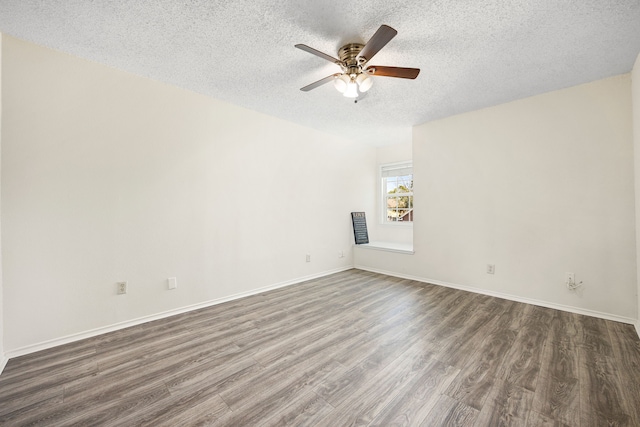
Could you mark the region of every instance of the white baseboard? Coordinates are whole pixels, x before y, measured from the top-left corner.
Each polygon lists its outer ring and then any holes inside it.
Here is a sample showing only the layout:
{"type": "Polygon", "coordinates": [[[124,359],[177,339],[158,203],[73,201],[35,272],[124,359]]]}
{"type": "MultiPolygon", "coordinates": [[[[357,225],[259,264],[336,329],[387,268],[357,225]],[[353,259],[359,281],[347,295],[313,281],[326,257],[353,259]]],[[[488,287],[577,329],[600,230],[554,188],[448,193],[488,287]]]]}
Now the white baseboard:
{"type": "Polygon", "coordinates": [[[355,265],[354,268],[401,278],[452,288],[514,301],[559,310],[609,320],[635,325],[637,331],[640,336],[640,322],[635,319],[625,317],[586,309],[527,298],[468,286],[455,284],[441,281],[428,279],[404,274],[362,266],[355,265]]]}
{"type": "Polygon", "coordinates": [[[427,279],[399,273],[356,265],[343,267],[267,286],[217,299],[187,306],[106,326],[27,346],[5,352],[4,357],[0,356],[0,375],[9,359],[99,335],[133,326],[203,308],[292,285],[355,268],[376,273],[428,283],[496,297],[559,310],[635,325],[636,331],[640,338],[640,320],[569,306],[515,296],[508,294],[440,281],[427,279]]]}
{"type": "Polygon", "coordinates": [[[187,306],[110,325],[38,343],[11,350],[6,352],[4,364],[0,366],[4,367],[8,359],[28,354],[62,345],[114,331],[183,313],[200,309],[249,296],[315,279],[351,269],[354,266],[347,266],[290,280],[217,299],[187,306]]]}
{"type": "Polygon", "coordinates": [[[6,356],[0,355],[0,373],[1,375],[9,359],[6,356]]]}

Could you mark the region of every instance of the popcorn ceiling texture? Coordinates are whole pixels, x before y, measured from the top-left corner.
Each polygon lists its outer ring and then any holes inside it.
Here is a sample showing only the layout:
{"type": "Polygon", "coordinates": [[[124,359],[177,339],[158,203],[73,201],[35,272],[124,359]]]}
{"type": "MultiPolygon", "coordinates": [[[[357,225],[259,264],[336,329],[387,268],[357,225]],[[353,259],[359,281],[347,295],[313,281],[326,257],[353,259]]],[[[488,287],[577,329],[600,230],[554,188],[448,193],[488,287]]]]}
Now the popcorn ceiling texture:
{"type": "Polygon", "coordinates": [[[295,1],[291,0],[171,1],[0,0],[0,32],[126,71],[165,82],[301,124],[377,145],[411,140],[411,126],[447,116],[629,72],[640,50],[640,2],[636,0],[547,0],[502,2],[495,0],[445,0],[295,1]],[[305,94],[299,88],[340,70],[337,66],[293,47],[300,42],[337,57],[338,48],[348,42],[366,42],[382,23],[398,29],[398,35],[373,59],[372,64],[421,68],[417,81],[377,77],[371,90],[357,104],[341,96],[330,83],[305,94]]]}

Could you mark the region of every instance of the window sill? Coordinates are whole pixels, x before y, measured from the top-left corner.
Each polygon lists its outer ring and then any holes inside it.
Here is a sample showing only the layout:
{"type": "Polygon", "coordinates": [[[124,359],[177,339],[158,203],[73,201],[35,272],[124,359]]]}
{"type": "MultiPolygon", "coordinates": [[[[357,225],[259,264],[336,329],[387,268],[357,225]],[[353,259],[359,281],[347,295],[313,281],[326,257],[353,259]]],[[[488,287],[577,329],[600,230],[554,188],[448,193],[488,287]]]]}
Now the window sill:
{"type": "Polygon", "coordinates": [[[391,227],[396,228],[394,227],[412,228],[413,226],[413,222],[381,222],[380,225],[384,227],[391,227]]]}
{"type": "Polygon", "coordinates": [[[371,242],[367,244],[360,244],[355,247],[374,250],[376,250],[407,254],[414,255],[413,244],[396,243],[388,242],[371,242]]]}

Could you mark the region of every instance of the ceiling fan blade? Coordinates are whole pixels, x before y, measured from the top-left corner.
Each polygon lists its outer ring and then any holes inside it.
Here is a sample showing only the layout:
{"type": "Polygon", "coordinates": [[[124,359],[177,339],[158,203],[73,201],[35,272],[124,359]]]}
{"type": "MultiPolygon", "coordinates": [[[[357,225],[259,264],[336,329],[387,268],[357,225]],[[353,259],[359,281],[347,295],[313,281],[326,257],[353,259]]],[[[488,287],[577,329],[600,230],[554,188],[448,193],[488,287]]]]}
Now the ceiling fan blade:
{"type": "Polygon", "coordinates": [[[329,82],[334,80],[336,77],[341,75],[340,73],[336,73],[336,74],[331,75],[324,78],[308,85],[300,89],[302,91],[306,92],[316,88],[329,82]]]}
{"type": "Polygon", "coordinates": [[[371,66],[366,69],[366,73],[376,76],[382,76],[411,79],[415,79],[418,75],[421,69],[413,68],[396,67],[384,66],[371,66]]]}
{"type": "Polygon", "coordinates": [[[360,52],[357,57],[359,59],[364,58],[365,62],[371,60],[375,54],[385,46],[392,38],[396,36],[397,32],[396,30],[386,25],[381,25],[380,27],[360,52]]]}
{"type": "Polygon", "coordinates": [[[317,56],[333,63],[340,64],[341,62],[340,60],[322,52],[303,44],[296,44],[295,47],[302,50],[317,56]]]}

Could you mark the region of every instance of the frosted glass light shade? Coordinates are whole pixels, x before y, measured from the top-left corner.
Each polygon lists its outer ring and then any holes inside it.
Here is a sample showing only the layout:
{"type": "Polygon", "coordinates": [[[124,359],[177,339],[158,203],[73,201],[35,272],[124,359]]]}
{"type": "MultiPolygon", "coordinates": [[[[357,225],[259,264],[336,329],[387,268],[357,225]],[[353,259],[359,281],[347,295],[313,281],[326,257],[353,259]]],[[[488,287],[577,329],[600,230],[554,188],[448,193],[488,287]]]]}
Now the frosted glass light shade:
{"type": "Polygon", "coordinates": [[[344,93],[347,88],[347,85],[350,81],[349,77],[345,75],[342,75],[334,79],[334,85],[337,90],[341,93],[344,93]]]}
{"type": "Polygon", "coordinates": [[[356,98],[358,95],[358,88],[357,84],[353,81],[350,81],[347,85],[347,87],[343,94],[345,97],[352,98],[356,98]]]}
{"type": "Polygon", "coordinates": [[[373,82],[373,79],[368,75],[364,73],[362,73],[357,76],[356,81],[358,83],[360,92],[364,92],[368,91],[371,87],[373,82]]]}

